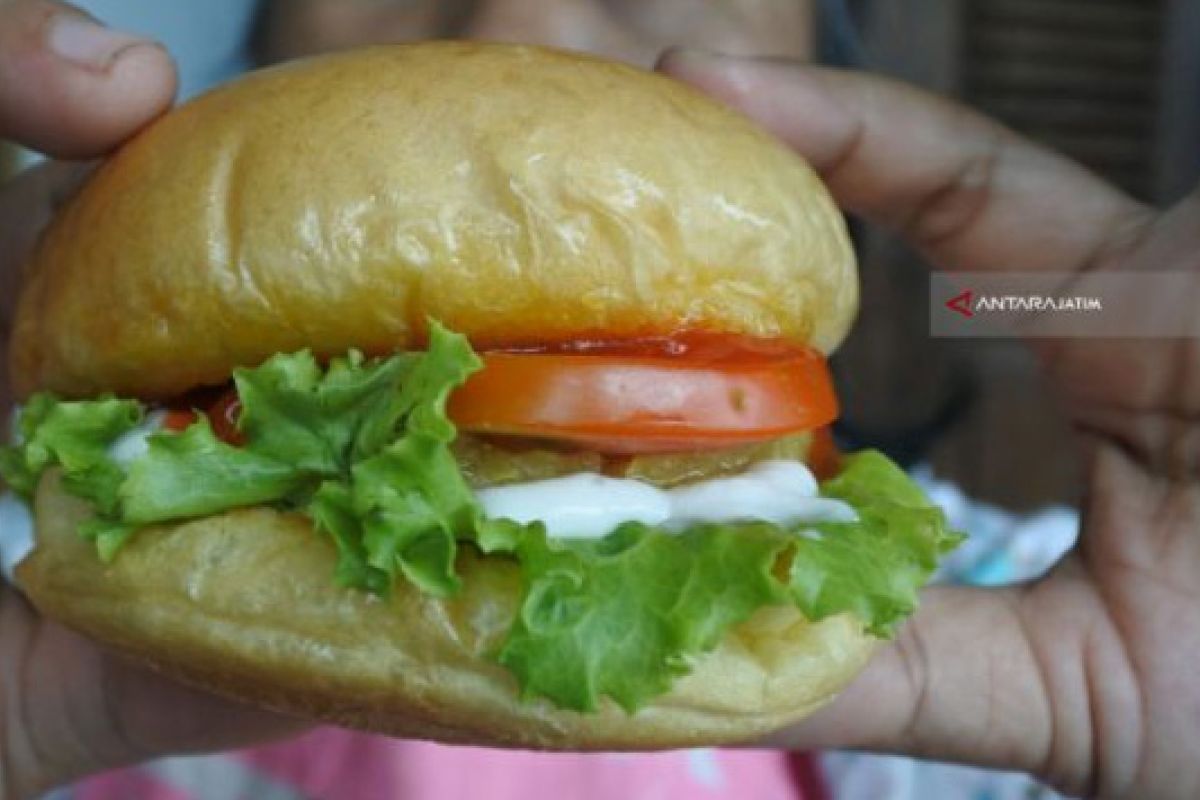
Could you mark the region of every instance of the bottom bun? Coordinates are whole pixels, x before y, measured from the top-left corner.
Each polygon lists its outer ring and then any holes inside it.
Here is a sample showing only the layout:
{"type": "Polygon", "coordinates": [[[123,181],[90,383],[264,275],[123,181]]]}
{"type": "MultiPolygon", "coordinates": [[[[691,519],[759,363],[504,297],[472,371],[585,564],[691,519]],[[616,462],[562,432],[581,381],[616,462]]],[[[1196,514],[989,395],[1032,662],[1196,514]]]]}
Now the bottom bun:
{"type": "Polygon", "coordinates": [[[56,474],[47,473],[36,498],[37,546],[16,572],[23,589],[40,612],[184,682],[276,711],[394,735],[450,742],[548,749],[648,749],[738,742],[762,736],[812,712],[839,692],[865,665],[875,643],[850,616],[809,623],[793,607],[767,607],[731,631],[714,651],[698,658],[693,671],[669,692],[631,716],[606,700],[596,714],[558,710],[543,700],[521,702],[513,676],[488,657],[500,644],[518,605],[521,581],[515,564],[501,557],[482,557],[464,548],[458,564],[464,588],[453,600],[432,599],[403,583],[385,600],[333,585],[334,547],[305,517],[264,508],[245,509],[185,523],[150,527],[133,538],[109,566],[75,532],[89,508],[63,491],[56,474]]]}

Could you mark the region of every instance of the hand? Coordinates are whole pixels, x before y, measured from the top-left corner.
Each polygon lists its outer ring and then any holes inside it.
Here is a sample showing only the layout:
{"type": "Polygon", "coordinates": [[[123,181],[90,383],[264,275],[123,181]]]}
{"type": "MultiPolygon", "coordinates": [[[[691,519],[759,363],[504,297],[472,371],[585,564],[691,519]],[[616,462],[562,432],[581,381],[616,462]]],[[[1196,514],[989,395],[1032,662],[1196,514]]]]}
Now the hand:
{"type": "MultiPolygon", "coordinates": [[[[161,754],[236,745],[298,729],[296,722],[235,706],[126,665],[72,633],[38,616],[17,592],[0,583],[0,777],[0,798],[25,797],[77,776],[161,754]]],[[[105,30],[71,7],[43,0],[0,0],[0,138],[9,138],[54,155],[75,158],[95,157],[109,151],[170,105],[175,89],[175,72],[170,58],[159,45],[124,34],[105,30]]],[[[4,349],[23,260],[38,231],[81,174],[82,165],[47,164],[0,188],[0,343],[4,349]]],[[[0,400],[8,407],[7,391],[0,400]]]]}
{"type": "Polygon", "coordinates": [[[266,0],[255,42],[257,56],[270,62],[366,44],[456,38],[540,44],[590,52],[648,67],[667,44],[684,44],[746,54],[806,57],[812,42],[812,0],[765,2],[758,0],[490,0],[486,3],[463,0],[266,0]]]}
{"type": "MultiPolygon", "coordinates": [[[[1200,670],[1200,340],[1045,340],[1035,344],[1049,380],[1078,431],[1088,484],[1080,544],[1047,578],[1004,589],[935,588],[924,593],[921,611],[850,689],[827,709],[783,735],[784,744],[884,750],[1030,771],[1069,792],[1136,797],[1200,797],[1200,670]]],[[[1069,161],[1038,147],[965,108],[887,80],[788,63],[677,52],[666,55],[659,67],[755,117],[808,159],[846,209],[898,230],[933,263],[947,269],[1056,271],[1166,269],[1200,271],[1200,191],[1163,214],[1142,206],[1069,161]]]]}

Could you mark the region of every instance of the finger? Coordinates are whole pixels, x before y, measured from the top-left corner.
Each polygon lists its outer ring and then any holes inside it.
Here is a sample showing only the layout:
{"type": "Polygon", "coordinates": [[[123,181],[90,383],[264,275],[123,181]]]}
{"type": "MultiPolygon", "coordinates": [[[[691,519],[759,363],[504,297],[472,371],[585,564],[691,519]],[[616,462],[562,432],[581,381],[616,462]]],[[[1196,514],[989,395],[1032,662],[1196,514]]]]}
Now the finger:
{"type": "Polygon", "coordinates": [[[1097,781],[1111,787],[1133,778],[1129,754],[1136,752],[1135,731],[1136,704],[1130,708],[1129,671],[1116,633],[1105,623],[1100,600],[1062,575],[1031,587],[990,590],[940,586],[924,592],[921,611],[901,631],[895,642],[883,648],[860,678],[831,705],[778,736],[772,743],[796,747],[846,747],[902,753],[1028,771],[1074,792],[1092,789],[1097,781]]]}
{"type": "Polygon", "coordinates": [[[1176,269],[1200,272],[1200,183],[1191,192],[1172,207],[1164,211],[1154,227],[1153,234],[1144,240],[1137,254],[1137,262],[1130,266],[1148,270],[1161,269],[1176,269]]]}
{"type": "Polygon", "coordinates": [[[0,342],[9,329],[10,317],[22,280],[22,263],[32,248],[40,232],[66,200],[75,192],[92,169],[92,163],[48,161],[25,170],[0,187],[0,342]]]}
{"type": "Polygon", "coordinates": [[[15,285],[5,281],[19,281],[19,262],[30,250],[40,231],[50,220],[59,207],[73,194],[90,171],[91,164],[48,161],[25,170],[3,185],[0,191],[0,244],[0,305],[14,297],[15,285]]]}
{"type": "Polygon", "coordinates": [[[71,6],[47,0],[0,0],[0,138],[9,138],[41,152],[60,157],[83,158],[102,154],[114,147],[170,105],[175,92],[176,78],[173,62],[158,43],[107,28],[71,6]]]}
{"type": "Polygon", "coordinates": [[[662,57],[659,68],[744,111],[809,159],[844,208],[900,230],[936,264],[969,270],[1072,270],[1094,265],[1139,235],[1151,216],[1146,209],[1073,162],[1029,142],[983,116],[918,89],[883,78],[813,67],[781,60],[747,59],[675,50],[662,57]]]}
{"type": "Polygon", "coordinates": [[[102,721],[107,731],[118,732],[126,751],[120,754],[119,762],[131,763],[159,756],[240,748],[278,739],[305,731],[312,727],[311,722],[251,707],[185,686],[169,679],[113,659],[106,659],[103,704],[106,713],[102,721]]]}
{"type": "Polygon", "coordinates": [[[0,740],[0,752],[9,771],[4,785],[14,787],[16,796],[32,796],[63,782],[157,756],[233,748],[298,733],[311,726],[299,720],[254,709],[186,687],[110,656],[82,637],[37,616],[17,593],[0,583],[0,665],[0,719],[9,735],[0,740]]]}
{"type": "MultiPolygon", "coordinates": [[[[39,234],[61,204],[72,194],[91,168],[87,164],[50,161],[26,170],[0,188],[0,352],[6,352],[16,304],[22,283],[24,262],[39,234]]],[[[0,367],[0,418],[5,417],[12,401],[8,371],[0,367]]]]}

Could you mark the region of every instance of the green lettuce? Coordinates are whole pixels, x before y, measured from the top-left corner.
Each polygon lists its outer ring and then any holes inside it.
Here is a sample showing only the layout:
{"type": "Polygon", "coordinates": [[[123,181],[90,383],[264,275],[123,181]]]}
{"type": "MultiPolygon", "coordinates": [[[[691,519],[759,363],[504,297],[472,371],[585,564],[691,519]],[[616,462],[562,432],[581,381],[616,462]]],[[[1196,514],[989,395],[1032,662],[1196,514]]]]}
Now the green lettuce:
{"type": "Polygon", "coordinates": [[[788,538],[768,526],[700,526],[676,535],[635,523],[626,523],[604,539],[555,541],[536,529],[523,539],[517,550],[526,576],[526,595],[498,659],[519,678],[525,696],[543,695],[559,706],[582,711],[595,710],[600,695],[607,695],[630,713],[669,689],[673,680],[687,673],[692,656],[714,648],[729,627],[741,621],[763,605],[781,602],[785,595],[770,570],[788,538]]]}
{"type": "Polygon", "coordinates": [[[21,444],[0,449],[0,473],[14,491],[26,498],[31,496],[43,471],[54,463],[62,465],[66,473],[66,485],[76,494],[104,508],[111,508],[116,503],[116,489],[121,479],[121,472],[108,456],[108,446],[141,422],[142,412],[138,402],[105,397],[90,401],[64,401],[43,392],[31,398],[22,411],[17,429],[21,444]]]}
{"type": "Polygon", "coordinates": [[[673,680],[688,671],[688,660],[715,647],[729,627],[749,617],[758,608],[791,600],[810,621],[850,611],[873,636],[888,637],[898,622],[915,611],[919,589],[928,581],[941,555],[956,547],[962,536],[949,530],[943,515],[901,469],[877,451],[866,451],[846,457],[843,472],[822,486],[822,495],[847,501],[859,515],[858,522],[809,524],[789,529],[765,523],[696,526],[680,534],[629,523],[597,541],[556,541],[533,529],[518,546],[527,588],[518,617],[498,657],[519,679],[525,695],[544,695],[561,707],[592,711],[600,695],[607,695],[630,712],[668,689],[673,680]],[[779,564],[789,564],[785,580],[776,575],[779,564]]]}
{"type": "Polygon", "coordinates": [[[146,454],[133,462],[118,489],[119,505],[115,516],[125,523],[141,525],[206,516],[235,507],[280,501],[301,490],[309,472],[292,464],[265,456],[254,447],[238,448],[217,439],[206,416],[200,415],[197,421],[181,433],[158,433],[148,437],[146,454]]]}
{"type": "Polygon", "coordinates": [[[846,611],[854,614],[871,634],[882,637],[890,636],[896,624],[916,610],[918,590],[929,580],[941,556],[956,548],[963,536],[949,530],[942,510],[931,505],[918,486],[896,465],[878,451],[864,451],[845,457],[842,472],[822,485],[820,494],[844,501],[856,510],[859,520],[852,523],[824,523],[807,527],[794,538],[788,581],[790,596],[804,615],[813,621],[846,611]]]}
{"type": "Polygon", "coordinates": [[[333,581],[342,586],[384,595],[402,580],[435,597],[450,597],[461,588],[455,565],[459,548],[470,547],[516,561],[522,573],[523,595],[509,632],[493,656],[513,674],[525,698],[542,697],[563,708],[591,712],[606,697],[631,713],[665,691],[734,626],[765,606],[792,603],[811,620],[849,612],[872,634],[883,637],[916,608],[918,590],[959,538],[903,472],[878,452],[847,456],[842,473],[821,485],[822,494],[852,505],[858,521],[785,527],[766,523],[698,525],[680,533],[629,522],[599,540],[555,540],[538,524],[485,518],[450,449],[457,432],[444,411],[449,393],[481,365],[465,338],[432,323],[428,350],[370,360],[355,352],[322,366],[308,351],[276,356],[257,367],[235,371],[243,443],[235,447],[217,438],[203,414],[184,432],[151,434],[145,454],[123,467],[108,456],[110,445],[141,422],[144,409],[136,402],[109,398],[66,403],[44,393],[31,399],[20,418],[21,444],[0,450],[0,473],[14,490],[29,498],[45,468],[60,466],[65,490],[89,501],[97,513],[79,529],[106,562],[144,525],[213,515],[237,507],[266,504],[306,514],[337,549],[333,581]]]}

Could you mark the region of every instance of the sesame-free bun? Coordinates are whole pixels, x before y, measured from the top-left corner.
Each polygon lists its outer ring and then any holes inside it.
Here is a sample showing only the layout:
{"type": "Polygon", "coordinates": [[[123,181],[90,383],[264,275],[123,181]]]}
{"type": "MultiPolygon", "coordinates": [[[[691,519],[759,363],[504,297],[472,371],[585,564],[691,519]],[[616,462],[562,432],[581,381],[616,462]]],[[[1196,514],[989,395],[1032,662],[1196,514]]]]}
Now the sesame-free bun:
{"type": "MultiPolygon", "coordinates": [[[[697,328],[793,339],[830,351],[844,334],[856,306],[856,275],[842,220],[806,163],[744,119],[667,78],[586,57],[528,47],[439,43],[372,49],[288,65],[249,76],[166,115],[102,165],[46,231],[29,263],[10,354],[19,393],[43,389],[81,398],[108,391],[152,400],[227,381],[233,368],[306,347],[323,357],[356,347],[376,354],[422,344],[428,318],[468,335],[477,346],[661,333],[697,328]]],[[[790,605],[765,608],[734,629],[667,693],[631,716],[606,699],[597,714],[582,714],[519,698],[516,680],[492,657],[517,612],[522,590],[517,564],[464,547],[457,566],[464,589],[449,601],[431,597],[402,582],[387,600],[334,586],[335,548],[305,517],[260,506],[142,530],[106,565],[76,532],[88,506],[64,491],[54,471],[43,477],[36,500],[37,548],[17,569],[21,586],[40,611],[143,663],[198,686],[280,711],[388,733],[457,742],[563,749],[658,748],[749,740],[800,718],[836,694],[865,664],[874,642],[850,615],[809,623],[790,605]]]]}
{"type": "Polygon", "coordinates": [[[437,600],[402,583],[387,601],[332,584],[335,548],[305,517],[262,508],[240,510],[185,523],[151,527],[137,533],[111,565],[104,565],[75,530],[89,512],[85,503],[63,492],[56,472],[43,478],[36,500],[37,545],[16,571],[21,587],[39,610],[145,664],[197,686],[283,712],[391,734],[457,742],[555,749],[645,749],[734,742],[761,736],[811,712],[843,688],[865,664],[875,644],[847,614],[810,624],[791,606],[768,607],[732,630],[714,652],[700,656],[692,673],[632,717],[608,702],[594,715],[558,710],[544,701],[521,702],[513,676],[488,657],[510,625],[519,600],[520,583],[515,564],[502,558],[463,554],[458,563],[464,590],[452,600],[437,600]]]}
{"type": "Polygon", "coordinates": [[[156,399],[227,380],[232,368],[305,347],[327,356],[355,347],[377,353],[420,344],[429,317],[481,344],[542,341],[597,334],[619,336],[703,328],[798,340],[828,351],[842,339],[857,305],[856,275],[842,220],[819,180],[801,159],[742,117],[673,80],[619,64],[539,48],[476,43],[431,43],[360,50],[263,70],[202,96],[159,119],[102,165],[46,231],[28,265],[10,355],[19,395],[43,388],[78,397],[104,391],[156,399]]]}

